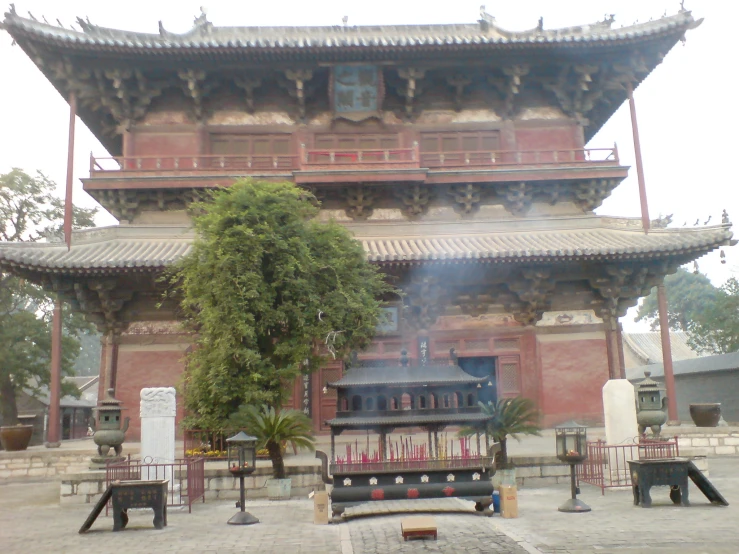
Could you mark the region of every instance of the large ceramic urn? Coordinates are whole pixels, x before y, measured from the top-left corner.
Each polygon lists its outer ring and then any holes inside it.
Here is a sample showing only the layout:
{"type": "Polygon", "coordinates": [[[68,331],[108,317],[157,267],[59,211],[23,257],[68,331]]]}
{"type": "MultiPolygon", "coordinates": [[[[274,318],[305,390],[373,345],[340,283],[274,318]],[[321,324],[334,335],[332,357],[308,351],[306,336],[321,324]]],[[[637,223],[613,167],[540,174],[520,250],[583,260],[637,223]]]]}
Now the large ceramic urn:
{"type": "Polygon", "coordinates": [[[661,426],[667,422],[667,397],[663,395],[665,389],[657,382],[650,378],[652,372],[644,371],[645,379],[636,385],[636,405],[638,430],[640,434],[644,434],[647,428],[651,429],[652,433],[656,436],[660,435],[661,426]]]}
{"type": "Polygon", "coordinates": [[[97,446],[98,457],[92,459],[94,463],[105,463],[121,457],[122,445],[125,439],[125,433],[129,427],[130,418],[126,417],[123,421],[121,402],[113,397],[113,389],[108,389],[108,394],[96,409],[98,414],[96,428],[93,437],[94,442],[97,446]]]}

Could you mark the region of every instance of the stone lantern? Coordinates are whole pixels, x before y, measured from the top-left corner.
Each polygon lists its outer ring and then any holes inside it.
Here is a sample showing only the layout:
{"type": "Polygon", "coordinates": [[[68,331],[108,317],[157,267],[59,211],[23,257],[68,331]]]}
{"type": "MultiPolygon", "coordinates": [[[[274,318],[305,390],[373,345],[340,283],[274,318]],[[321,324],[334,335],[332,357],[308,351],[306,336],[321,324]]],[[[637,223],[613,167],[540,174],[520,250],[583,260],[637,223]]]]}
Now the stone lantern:
{"type": "Polygon", "coordinates": [[[651,429],[653,435],[658,436],[661,431],[661,426],[666,423],[668,417],[667,398],[664,394],[665,389],[657,382],[650,378],[652,372],[644,371],[645,379],[636,385],[636,403],[638,430],[641,436],[645,433],[647,426],[651,429]]]}
{"type": "Polygon", "coordinates": [[[102,400],[96,410],[98,415],[93,440],[97,447],[98,456],[91,459],[94,464],[104,464],[124,460],[121,455],[122,447],[129,424],[130,418],[122,419],[122,411],[121,402],[113,397],[113,388],[107,390],[107,397],[102,400]],[[110,454],[111,448],[114,453],[110,454]]]}
{"type": "Polygon", "coordinates": [[[559,511],[572,513],[587,512],[591,511],[590,507],[577,498],[576,471],[575,466],[583,461],[587,458],[587,427],[571,421],[567,423],[561,424],[555,427],[557,458],[569,464],[571,475],[571,499],[568,500],[558,508],[559,511]]]}
{"type": "Polygon", "coordinates": [[[241,431],[237,434],[227,439],[226,440],[228,451],[228,468],[230,473],[235,477],[239,477],[240,483],[240,499],[239,506],[240,510],[226,523],[234,525],[247,525],[259,523],[259,519],[245,511],[245,490],[244,477],[254,472],[256,468],[257,445],[258,439],[241,431]]]}

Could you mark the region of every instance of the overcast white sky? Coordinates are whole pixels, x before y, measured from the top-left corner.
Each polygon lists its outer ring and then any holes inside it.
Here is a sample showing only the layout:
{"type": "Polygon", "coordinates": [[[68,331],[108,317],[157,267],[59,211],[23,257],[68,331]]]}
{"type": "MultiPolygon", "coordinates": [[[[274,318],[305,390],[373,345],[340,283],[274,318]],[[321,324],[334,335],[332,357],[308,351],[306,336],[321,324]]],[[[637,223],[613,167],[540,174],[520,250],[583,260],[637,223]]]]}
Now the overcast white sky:
{"type": "MultiPolygon", "coordinates": [[[[739,223],[739,194],[735,166],[739,156],[736,134],[739,123],[735,67],[738,51],[735,27],[739,17],[739,2],[727,0],[684,0],[696,18],[705,17],[703,25],[688,34],[685,46],[678,44],[635,93],[645,168],[650,217],[673,213],[673,226],[693,225],[696,220],[720,223],[723,208],[739,223]]],[[[616,27],[676,13],[680,6],[678,0],[523,0],[503,2],[488,0],[376,0],[360,2],[329,0],[281,0],[277,2],[127,0],[123,2],[92,0],[16,0],[17,13],[61,21],[67,28],[79,16],[101,26],[156,33],[159,19],[170,32],[188,31],[201,6],[206,6],[209,20],[218,26],[261,25],[340,25],[343,16],[349,16],[349,25],[429,23],[468,23],[478,20],[480,4],[486,1],[487,11],[496,17],[497,24],[512,31],[533,28],[542,15],[546,29],[601,21],[605,14],[616,14],[616,27]]],[[[0,174],[16,166],[28,171],[41,170],[59,184],[61,196],[65,178],[68,105],[19,47],[11,46],[10,36],[0,30],[0,67],[3,80],[0,92],[0,174]]],[[[629,177],[598,210],[601,214],[639,217],[640,212],[628,107],[625,103],[590,142],[591,147],[607,147],[617,142],[622,163],[632,166],[629,177]]],[[[88,174],[90,151],[103,156],[105,151],[79,119],[77,123],[75,167],[75,203],[94,206],[94,201],[82,191],[80,179],[88,174]]],[[[739,271],[739,248],[727,248],[727,265],[720,264],[717,252],[699,260],[699,267],[718,285],[739,271]]],[[[116,223],[105,211],[97,218],[100,225],[116,223]]],[[[628,316],[623,322],[626,330],[636,329],[628,316]]]]}

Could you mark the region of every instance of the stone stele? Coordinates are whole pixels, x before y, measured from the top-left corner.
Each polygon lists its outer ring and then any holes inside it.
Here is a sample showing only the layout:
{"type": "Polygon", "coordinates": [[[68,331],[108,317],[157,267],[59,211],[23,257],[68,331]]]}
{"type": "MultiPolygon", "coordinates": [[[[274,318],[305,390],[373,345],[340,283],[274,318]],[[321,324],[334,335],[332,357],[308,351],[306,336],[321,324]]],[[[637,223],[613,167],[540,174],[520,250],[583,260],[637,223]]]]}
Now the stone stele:
{"type": "Polygon", "coordinates": [[[161,463],[172,463],[175,459],[175,427],[176,405],[176,393],[174,387],[162,387],[158,388],[143,388],[140,393],[141,441],[141,458],[144,463],[154,464],[161,463]]]}
{"type": "Polygon", "coordinates": [[[615,379],[607,381],[602,390],[606,439],[606,443],[610,445],[633,443],[638,435],[634,386],[627,379],[615,379]]]}

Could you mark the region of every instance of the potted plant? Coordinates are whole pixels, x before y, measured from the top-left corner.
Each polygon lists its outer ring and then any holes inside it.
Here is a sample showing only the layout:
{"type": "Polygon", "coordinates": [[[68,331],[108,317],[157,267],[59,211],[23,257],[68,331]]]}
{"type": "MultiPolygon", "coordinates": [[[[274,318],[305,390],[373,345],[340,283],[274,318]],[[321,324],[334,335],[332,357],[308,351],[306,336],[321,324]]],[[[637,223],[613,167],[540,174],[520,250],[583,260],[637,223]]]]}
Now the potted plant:
{"type": "Polygon", "coordinates": [[[305,414],[296,410],[281,410],[265,405],[260,408],[243,405],[231,417],[231,422],[244,429],[259,440],[257,447],[267,449],[272,464],[273,478],[267,481],[268,495],[270,499],[286,499],[290,497],[291,481],[286,475],[283,455],[284,453],[283,444],[290,444],[295,448],[305,448],[313,450],[315,445],[311,421],[305,414]]]}
{"type": "MultiPolygon", "coordinates": [[[[504,473],[514,471],[512,465],[509,461],[507,450],[507,438],[511,437],[520,441],[520,435],[533,435],[540,436],[540,427],[538,423],[540,416],[535,404],[532,400],[520,396],[500,399],[496,402],[480,403],[481,411],[489,417],[484,428],[476,427],[463,427],[459,432],[459,436],[468,436],[483,432],[500,444],[500,450],[496,455],[500,478],[504,478],[504,473]]],[[[507,477],[515,480],[515,473],[507,477]]]]}

